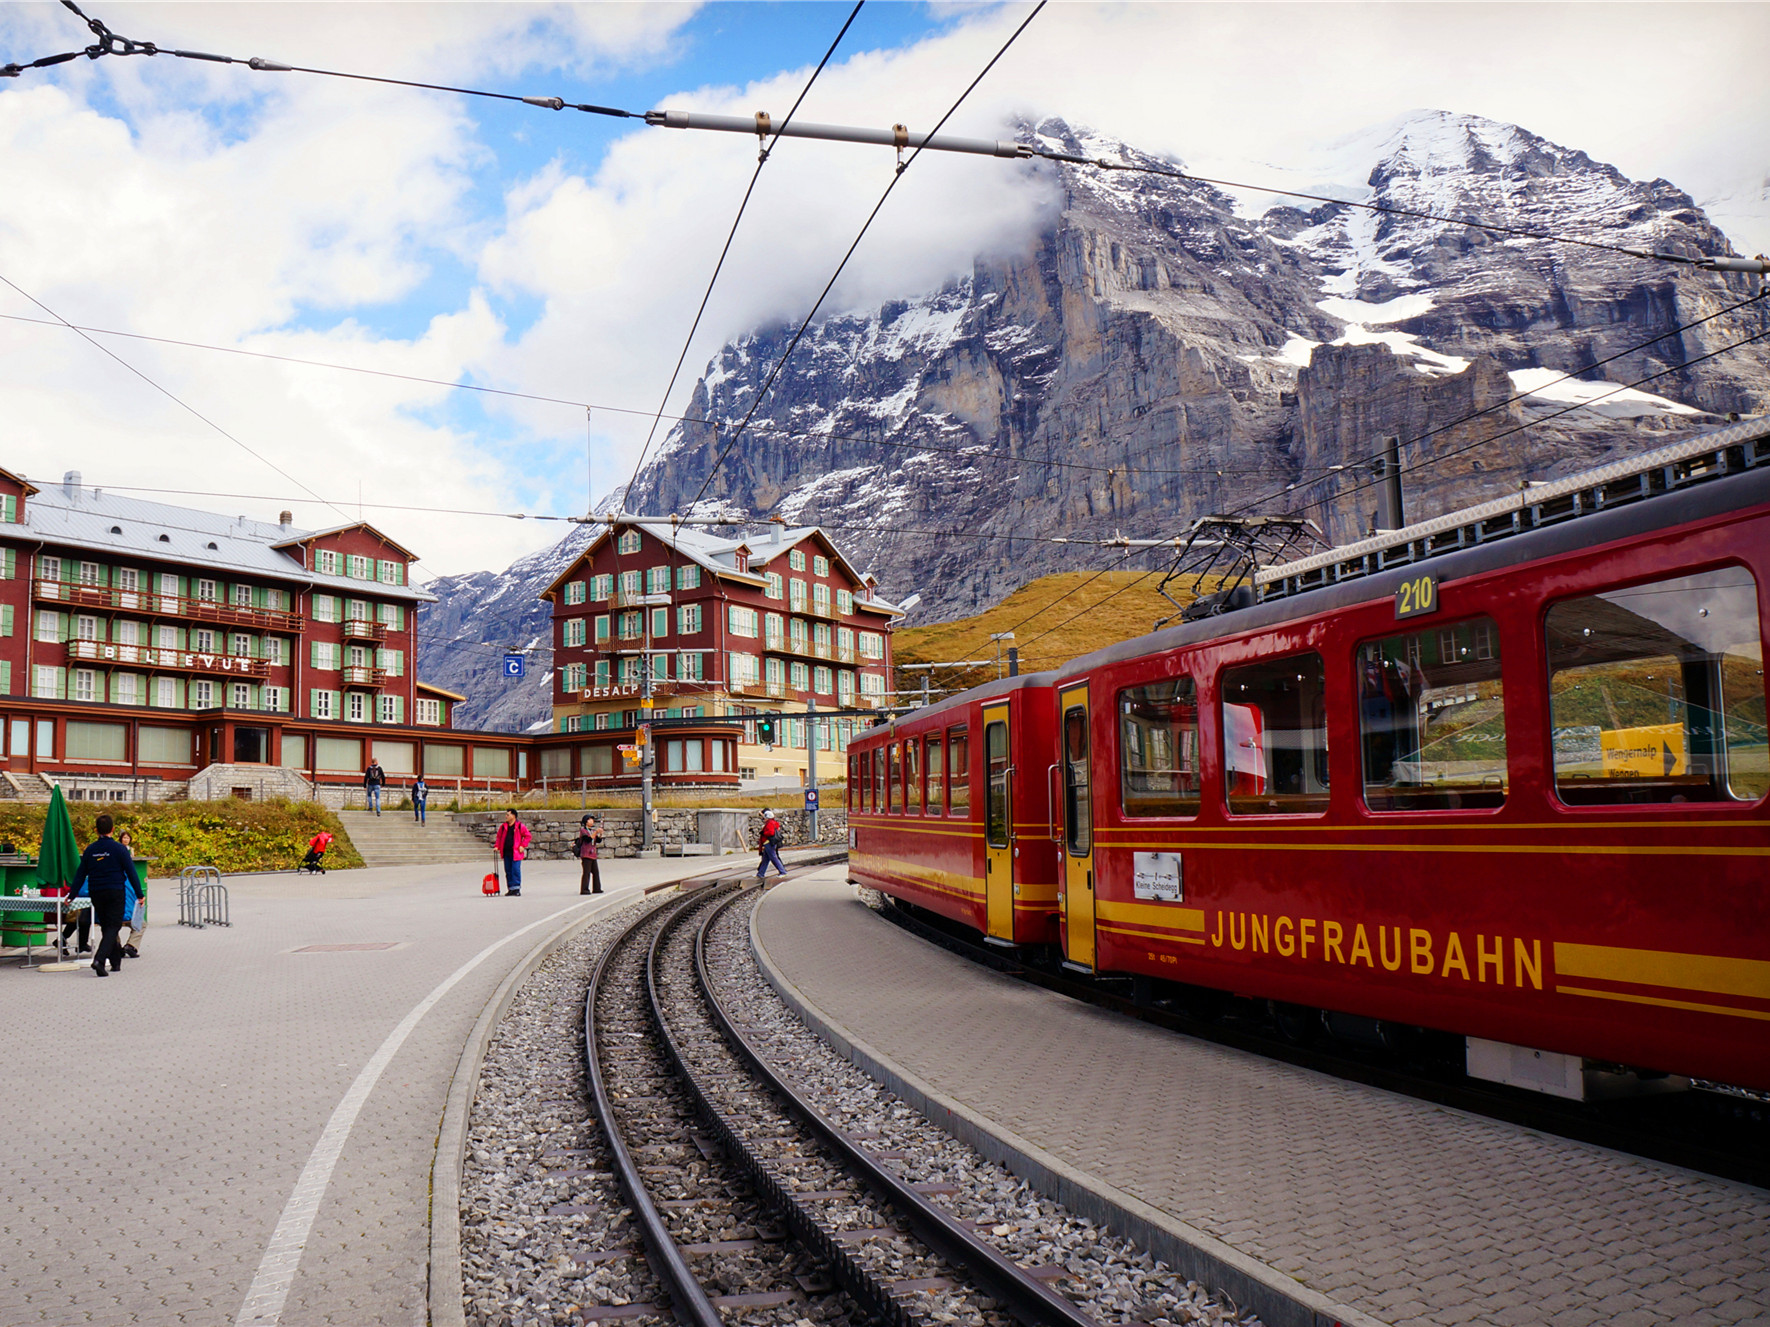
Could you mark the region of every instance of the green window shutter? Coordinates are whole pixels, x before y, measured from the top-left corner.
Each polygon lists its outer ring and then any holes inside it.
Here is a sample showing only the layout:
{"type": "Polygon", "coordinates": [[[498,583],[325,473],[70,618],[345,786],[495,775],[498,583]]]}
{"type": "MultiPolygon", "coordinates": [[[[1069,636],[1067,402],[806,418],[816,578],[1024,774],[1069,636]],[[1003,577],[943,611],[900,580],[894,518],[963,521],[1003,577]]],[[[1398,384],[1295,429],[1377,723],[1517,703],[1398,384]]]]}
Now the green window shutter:
{"type": "Polygon", "coordinates": [[[15,626],[15,610],[13,605],[0,606],[0,637],[13,637],[15,626]]]}
{"type": "Polygon", "coordinates": [[[310,689],[309,712],[309,717],[319,717],[320,705],[319,697],[321,693],[318,689],[310,689]]]}
{"type": "Polygon", "coordinates": [[[0,578],[11,580],[16,577],[16,550],[8,548],[0,552],[0,578]]]}
{"type": "Polygon", "coordinates": [[[7,661],[0,661],[0,694],[10,695],[12,691],[12,664],[7,661]]]}
{"type": "Polygon", "coordinates": [[[0,503],[3,503],[3,509],[0,509],[0,518],[9,523],[17,523],[17,495],[6,495],[0,503]]]}

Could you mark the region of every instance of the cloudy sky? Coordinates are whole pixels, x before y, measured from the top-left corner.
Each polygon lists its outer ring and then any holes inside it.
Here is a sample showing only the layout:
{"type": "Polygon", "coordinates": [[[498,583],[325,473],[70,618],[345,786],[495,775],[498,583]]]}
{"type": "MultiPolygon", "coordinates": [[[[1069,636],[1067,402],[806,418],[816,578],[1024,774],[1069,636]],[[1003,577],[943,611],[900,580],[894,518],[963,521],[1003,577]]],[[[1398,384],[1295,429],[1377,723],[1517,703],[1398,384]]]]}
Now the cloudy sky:
{"type": "MultiPolygon", "coordinates": [[[[183,494],[168,500],[321,526],[361,512],[420,553],[432,574],[495,567],[562,534],[562,525],[448,512],[574,513],[627,477],[756,158],[752,142],[484,99],[156,57],[73,62],[0,82],[0,465],[42,480],[79,468],[89,484],[183,494]],[[528,401],[96,333],[91,337],[182,404],[52,318],[84,327],[342,364],[558,398],[528,401]]],[[[1514,122],[1643,178],[1664,176],[1696,195],[1745,253],[1770,249],[1770,84],[1762,75],[1770,5],[1049,5],[948,126],[955,132],[998,137],[1011,117],[1059,115],[1216,174],[1357,186],[1327,176],[1334,143],[1418,107],[1440,108],[1514,122]]],[[[92,4],[82,6],[125,36],[178,48],[603,105],[784,115],[851,4],[92,4]]],[[[781,145],[763,175],[671,408],[721,341],[759,322],[802,315],[890,177],[890,150],[793,141],[781,145]]],[[[874,226],[835,307],[917,292],[967,268],[974,254],[1023,246],[1052,201],[1038,169],[993,159],[923,157],[874,226]]],[[[942,114],[1031,7],[868,2],[799,114],[813,121],[927,127],[942,114]]],[[[82,47],[92,38],[59,3],[0,3],[0,64],[82,47]]]]}

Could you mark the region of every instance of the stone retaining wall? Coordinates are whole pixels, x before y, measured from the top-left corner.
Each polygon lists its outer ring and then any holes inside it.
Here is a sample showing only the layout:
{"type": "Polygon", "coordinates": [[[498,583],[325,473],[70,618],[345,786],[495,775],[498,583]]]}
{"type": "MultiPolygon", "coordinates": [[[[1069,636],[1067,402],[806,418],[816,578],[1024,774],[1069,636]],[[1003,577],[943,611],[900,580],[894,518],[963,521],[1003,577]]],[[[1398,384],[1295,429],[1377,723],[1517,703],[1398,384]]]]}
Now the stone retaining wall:
{"type": "MultiPolygon", "coordinates": [[[[657,844],[711,843],[720,851],[752,852],[764,818],[760,810],[717,808],[661,808],[653,811],[657,844]]],[[[532,833],[529,859],[548,860],[569,859],[584,810],[522,810],[518,813],[532,833]]],[[[615,857],[636,856],[642,839],[640,810],[623,808],[594,811],[605,836],[603,855],[615,857]]],[[[453,822],[467,829],[490,846],[505,813],[497,811],[453,812],[453,822]]],[[[797,810],[776,812],[783,825],[784,846],[804,846],[807,842],[807,812],[797,810]]],[[[838,844],[846,840],[846,809],[821,811],[819,843],[838,844]]]]}

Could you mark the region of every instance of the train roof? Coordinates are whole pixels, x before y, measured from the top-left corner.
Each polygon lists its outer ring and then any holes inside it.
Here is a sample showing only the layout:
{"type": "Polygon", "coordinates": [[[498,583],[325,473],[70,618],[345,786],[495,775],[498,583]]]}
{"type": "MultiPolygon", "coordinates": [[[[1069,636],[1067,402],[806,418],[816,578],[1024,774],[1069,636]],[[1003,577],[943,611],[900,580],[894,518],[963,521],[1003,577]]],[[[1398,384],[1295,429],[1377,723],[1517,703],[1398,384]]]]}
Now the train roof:
{"type": "Polygon", "coordinates": [[[1770,418],[1757,418],[1709,431],[1677,444],[1356,543],[1257,572],[1255,604],[1127,640],[1080,657],[1055,672],[1061,680],[1112,663],[1280,624],[1388,596],[1425,564],[1441,583],[1536,559],[1553,556],[1770,501],[1770,418]]]}
{"type": "Polygon", "coordinates": [[[911,710],[887,723],[866,730],[851,739],[851,744],[864,741],[876,734],[885,735],[895,731],[898,725],[906,720],[927,718],[975,703],[1007,695],[1017,691],[1054,686],[1058,675],[1056,669],[1040,672],[1006,677],[965,690],[928,705],[911,710]]]}

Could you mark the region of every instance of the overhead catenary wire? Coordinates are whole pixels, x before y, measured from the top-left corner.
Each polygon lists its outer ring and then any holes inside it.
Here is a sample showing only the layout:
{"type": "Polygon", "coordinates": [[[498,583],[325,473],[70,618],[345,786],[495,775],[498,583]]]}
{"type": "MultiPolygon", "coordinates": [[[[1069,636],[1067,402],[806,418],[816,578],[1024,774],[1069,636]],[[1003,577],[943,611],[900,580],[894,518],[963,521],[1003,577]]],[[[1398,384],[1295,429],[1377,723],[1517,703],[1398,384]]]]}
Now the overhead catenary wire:
{"type": "MultiPolygon", "coordinates": [[[[759,179],[772,154],[772,147],[761,146],[756,165],[727,235],[677,360],[649,428],[625,491],[629,493],[637,482],[657,428],[674,389],[759,179]]],[[[860,13],[866,0],[856,0],[855,5],[789,110],[782,127],[789,124],[860,13]]]]}
{"type": "MultiPolygon", "coordinates": [[[[906,172],[920,157],[925,146],[918,146],[908,159],[897,165],[888,184],[821,292],[758,390],[750,407],[721,450],[715,453],[714,463],[689,506],[691,512],[706,493],[724,460],[771,389],[773,384],[885,204],[906,172]]],[[[936,124],[930,138],[944,126],[1044,8],[1047,0],[1039,1],[936,124]]]]}

